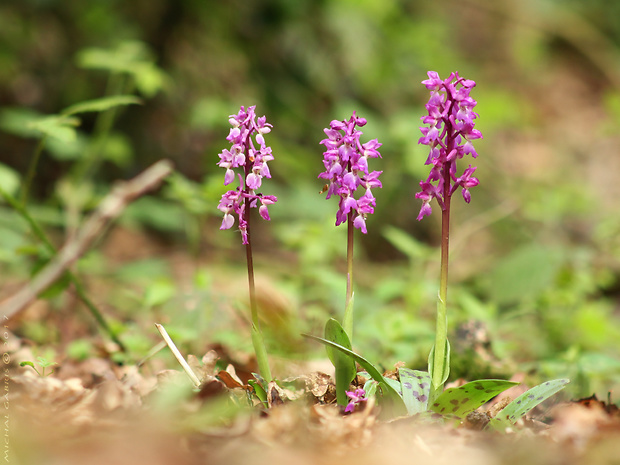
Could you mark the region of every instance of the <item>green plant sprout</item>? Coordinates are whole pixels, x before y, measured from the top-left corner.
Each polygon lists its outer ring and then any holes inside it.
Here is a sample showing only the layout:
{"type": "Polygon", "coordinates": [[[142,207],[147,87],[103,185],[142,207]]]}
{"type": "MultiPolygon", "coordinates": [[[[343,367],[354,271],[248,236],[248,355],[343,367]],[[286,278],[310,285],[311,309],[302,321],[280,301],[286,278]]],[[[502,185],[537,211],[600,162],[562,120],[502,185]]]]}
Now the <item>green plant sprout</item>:
{"type": "Polygon", "coordinates": [[[58,364],[55,362],[51,362],[46,359],[42,357],[37,357],[36,364],[41,368],[40,372],[32,361],[25,361],[20,363],[20,367],[29,366],[41,377],[45,377],[50,375],[55,372],[52,370],[46,374],[45,371],[47,370],[45,369],[58,364]]]}

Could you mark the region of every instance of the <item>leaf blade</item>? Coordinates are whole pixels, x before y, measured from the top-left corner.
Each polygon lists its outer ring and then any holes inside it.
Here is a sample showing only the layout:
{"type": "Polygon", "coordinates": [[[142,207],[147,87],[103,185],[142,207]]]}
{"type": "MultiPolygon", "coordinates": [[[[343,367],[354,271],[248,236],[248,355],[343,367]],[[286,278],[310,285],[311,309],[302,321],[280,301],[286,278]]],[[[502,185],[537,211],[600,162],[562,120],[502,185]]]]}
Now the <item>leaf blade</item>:
{"type": "Polygon", "coordinates": [[[429,373],[402,367],[399,370],[399,374],[401,386],[402,397],[409,415],[425,412],[427,409],[430,392],[430,387],[431,379],[429,373]]]}
{"type": "Polygon", "coordinates": [[[503,380],[483,380],[473,381],[457,388],[451,388],[447,389],[439,396],[428,409],[445,416],[453,416],[459,418],[463,418],[468,414],[481,406],[500,393],[511,387],[520,384],[516,382],[503,380]]]}
{"type": "Polygon", "coordinates": [[[27,125],[30,128],[46,136],[52,137],[64,143],[71,143],[75,141],[77,137],[77,133],[75,127],[79,126],[80,122],[79,118],[60,115],[52,115],[30,121],[27,125]]]}
{"type": "Polygon", "coordinates": [[[518,397],[498,413],[495,418],[491,419],[489,426],[496,428],[500,428],[508,424],[513,424],[531,410],[550,397],[564,388],[571,380],[565,379],[558,379],[545,382],[530,389],[518,397]]]}
{"type": "Polygon", "coordinates": [[[377,381],[382,390],[383,395],[385,399],[391,401],[393,404],[392,408],[389,413],[392,415],[400,415],[406,412],[406,408],[401,396],[386,380],[376,367],[366,359],[360,355],[340,345],[325,339],[313,335],[305,334],[301,335],[305,337],[316,341],[325,345],[330,346],[346,354],[362,366],[375,381],[377,381]]]}
{"type": "Polygon", "coordinates": [[[136,104],[142,104],[142,100],[139,98],[132,95],[118,95],[114,96],[106,97],[80,102],[65,108],[62,112],[63,115],[68,116],[80,113],[95,112],[101,112],[120,106],[136,104]]]}
{"type": "MultiPolygon", "coordinates": [[[[355,361],[345,354],[330,346],[326,346],[326,351],[330,360],[335,368],[336,383],[337,401],[339,405],[346,406],[348,402],[346,392],[351,382],[356,377],[356,370],[355,361]]],[[[325,339],[340,345],[352,351],[352,346],[349,338],[345,330],[337,320],[332,318],[327,321],[324,332],[325,334],[325,339]]]]}

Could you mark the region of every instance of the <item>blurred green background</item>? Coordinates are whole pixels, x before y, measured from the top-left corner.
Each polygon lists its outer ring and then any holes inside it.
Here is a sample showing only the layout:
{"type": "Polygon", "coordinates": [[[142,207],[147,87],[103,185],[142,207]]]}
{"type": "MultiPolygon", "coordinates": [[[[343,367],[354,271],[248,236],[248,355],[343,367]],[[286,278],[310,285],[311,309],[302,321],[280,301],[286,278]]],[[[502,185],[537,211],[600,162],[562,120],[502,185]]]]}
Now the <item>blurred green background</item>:
{"type": "MultiPolygon", "coordinates": [[[[263,192],[279,196],[268,223],[255,221],[255,246],[259,291],[272,353],[305,358],[304,351],[322,352],[299,344],[300,331],[319,332],[328,315],[341,315],[344,303],[345,229],[334,227],[336,203],[319,196],[323,130],[332,119],[347,119],[353,110],[368,120],[363,139],[379,138],[383,160],[374,160],[371,169],[384,170],[375,213],[368,221],[368,236],[357,235],[355,346],[362,354],[388,368],[399,359],[422,368],[432,341],[439,266],[439,214],[416,222],[420,204],[414,197],[420,180],[427,176],[425,147],[416,145],[428,92],[420,83],[431,69],[446,77],[452,70],[478,83],[473,93],[484,139],[476,143],[479,186],[472,191],[472,202],[453,201],[449,314],[455,356],[452,378],[526,373],[538,377],[572,377],[572,395],[605,394],[620,383],[620,2],[575,0],[503,1],[326,0],[184,1],[160,0],[21,0],[0,4],[0,180],[4,190],[18,196],[43,135],[47,135],[28,198],[28,210],[61,245],[118,178],[129,178],[163,157],[173,160],[178,171],[160,192],[137,201],[106,236],[76,267],[93,296],[138,359],[157,339],[151,324],[160,320],[186,349],[198,354],[213,341],[250,352],[245,309],[244,251],[237,233],[221,230],[217,202],[225,189],[217,155],[227,144],[228,116],[251,104],[275,127],[266,140],[276,156],[263,192]],[[143,103],[79,115],[79,120],[41,127],[42,118],[84,101],[115,95],[137,95],[143,103]],[[484,324],[481,333],[467,330],[473,320],[484,324]]],[[[42,345],[59,345],[75,358],[92,355],[93,324],[70,293],[51,293],[44,309],[30,310],[15,322],[15,331],[42,345]]],[[[5,203],[0,206],[0,262],[5,298],[32,274],[43,253],[23,220],[5,203]]]]}

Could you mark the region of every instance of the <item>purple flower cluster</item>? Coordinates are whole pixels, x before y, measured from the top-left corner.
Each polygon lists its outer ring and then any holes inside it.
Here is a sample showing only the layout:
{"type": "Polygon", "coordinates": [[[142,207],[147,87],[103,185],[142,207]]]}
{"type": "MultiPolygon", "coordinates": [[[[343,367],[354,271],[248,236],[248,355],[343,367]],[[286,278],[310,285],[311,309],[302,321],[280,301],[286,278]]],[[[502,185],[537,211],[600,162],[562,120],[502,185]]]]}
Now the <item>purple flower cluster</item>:
{"type": "Polygon", "coordinates": [[[248,244],[246,201],[248,199],[250,208],[256,208],[260,202],[259,213],[263,219],[270,220],[268,206],[278,201],[275,196],[256,193],[255,190],[261,187],[263,177],[271,178],[267,162],[273,160],[272,149],[265,144],[264,134],[270,133],[272,125],[267,123],[265,115],[257,119],[255,113],[255,106],[251,106],[246,109],[242,105],[237,115],[232,115],[228,118],[232,128],[227,138],[232,144],[231,150],[225,149],[219,155],[220,160],[217,164],[226,170],[224,185],[232,183],[235,178],[234,168],[242,168],[243,176],[238,172],[239,186],[234,190],[230,190],[223,195],[217,208],[225,214],[220,229],[228,229],[232,227],[235,221],[233,213],[237,215],[243,243],[248,244]]]}
{"type": "Polygon", "coordinates": [[[365,396],[366,392],[362,389],[357,389],[354,391],[345,391],[347,396],[351,399],[345,409],[345,413],[350,413],[354,411],[356,406],[362,402],[369,400],[365,396]]]}
{"type": "Polygon", "coordinates": [[[382,157],[377,150],[381,145],[376,138],[361,145],[360,138],[363,132],[354,128],[357,126],[362,127],[367,123],[366,119],[359,117],[354,113],[349,120],[338,121],[334,119],[330,124],[330,128],[323,130],[328,137],[320,142],[326,148],[323,161],[326,171],[317,176],[321,179],[329,180],[326,199],[328,199],[334,194],[340,196],[339,208],[336,219],[336,226],[346,221],[349,213],[354,211],[353,222],[354,226],[367,234],[366,221],[367,215],[374,213],[376,201],[370,189],[374,187],[383,187],[378,178],[382,171],[373,171],[369,173],[368,166],[368,159],[382,157]],[[365,188],[365,193],[356,199],[354,194],[359,186],[365,188]]]}
{"type": "Polygon", "coordinates": [[[431,92],[427,105],[428,115],[420,119],[429,127],[420,127],[423,137],[419,138],[419,143],[430,147],[430,153],[425,164],[432,165],[429,177],[420,183],[422,190],[414,196],[424,201],[417,219],[419,220],[432,213],[430,202],[435,197],[443,211],[447,200],[460,186],[465,202],[470,203],[471,195],[468,189],[479,184],[479,180],[472,176],[476,168],[469,166],[460,177],[456,177],[456,161],[469,154],[474,158],[478,156],[471,142],[482,137],[481,131],[474,129],[474,120],[479,115],[472,110],[478,103],[469,96],[471,89],[477,84],[473,81],[462,78],[457,73],[453,73],[445,80],[441,80],[437,72],[429,71],[427,80],[421,81],[431,92]]]}

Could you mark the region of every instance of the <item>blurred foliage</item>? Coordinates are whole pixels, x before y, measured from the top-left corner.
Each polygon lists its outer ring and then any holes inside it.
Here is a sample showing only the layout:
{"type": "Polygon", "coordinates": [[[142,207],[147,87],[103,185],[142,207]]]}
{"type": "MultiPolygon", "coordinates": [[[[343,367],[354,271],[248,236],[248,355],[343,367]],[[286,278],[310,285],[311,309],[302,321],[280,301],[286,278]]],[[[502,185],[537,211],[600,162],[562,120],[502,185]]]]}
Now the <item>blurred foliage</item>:
{"type": "MultiPolygon", "coordinates": [[[[150,232],[150,238],[131,241],[123,261],[120,240],[93,251],[77,265],[105,304],[116,327],[138,357],[153,343],[150,332],[155,318],[167,324],[180,345],[199,353],[211,341],[249,350],[244,307],[243,253],[238,236],[218,231],[217,201],[225,189],[216,156],[227,145],[228,115],[251,103],[275,126],[268,139],[276,158],[271,167],[273,179],[264,186],[280,199],[270,211],[272,222],[256,224],[256,261],[264,280],[262,309],[271,332],[271,351],[306,350],[296,340],[299,331],[319,331],[328,315],[343,312],[345,228],[333,228],[336,206],[319,195],[323,131],[331,119],[347,119],[353,110],[368,120],[364,137],[380,139],[382,157],[372,168],[384,171],[375,214],[369,220],[369,234],[356,241],[356,342],[370,359],[383,361],[386,368],[399,359],[422,368],[431,343],[438,274],[439,219],[435,216],[416,223],[418,180],[426,176],[424,147],[416,145],[427,92],[420,82],[432,68],[443,76],[454,70],[478,83],[473,93],[484,138],[477,146],[479,187],[472,192],[472,204],[453,202],[450,327],[472,319],[485,321],[494,355],[507,362],[506,375],[521,367],[536,376],[580,378],[568,387],[575,396],[620,386],[620,223],[618,198],[620,94],[620,5],[599,0],[541,1],[294,0],[216,1],[23,0],[0,4],[0,185],[8,195],[27,200],[28,212],[59,242],[73,233],[115,179],[130,177],[159,158],[171,158],[179,169],[161,192],[133,203],[119,222],[125,230],[150,232]],[[161,253],[192,252],[183,272],[161,253]]],[[[4,203],[0,215],[0,271],[12,280],[25,280],[43,258],[23,219],[4,203]]],[[[22,332],[41,344],[63,337],[55,330],[46,335],[42,324],[27,321],[22,332]]],[[[60,319],[68,318],[70,296],[61,294],[51,299],[60,319]]],[[[72,356],[82,358],[89,350],[83,343],[71,345],[72,356]]]]}

